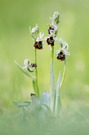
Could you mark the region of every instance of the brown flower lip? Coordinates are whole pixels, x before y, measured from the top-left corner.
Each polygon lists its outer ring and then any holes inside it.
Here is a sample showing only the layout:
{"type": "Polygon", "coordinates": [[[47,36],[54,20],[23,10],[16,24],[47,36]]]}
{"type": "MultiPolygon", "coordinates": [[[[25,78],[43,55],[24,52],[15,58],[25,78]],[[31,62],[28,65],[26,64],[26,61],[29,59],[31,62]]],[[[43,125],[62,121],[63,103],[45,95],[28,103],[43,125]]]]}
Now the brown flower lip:
{"type": "Polygon", "coordinates": [[[39,49],[43,49],[43,45],[42,41],[36,41],[34,45],[35,48],[41,50],[39,49]]]}
{"type": "Polygon", "coordinates": [[[55,42],[52,36],[50,37],[48,37],[47,40],[48,45],[54,46],[54,42],[55,42]]]}
{"type": "Polygon", "coordinates": [[[61,50],[58,54],[57,59],[63,61],[65,60],[65,55],[61,50]]]}
{"type": "Polygon", "coordinates": [[[33,63],[31,63],[32,68],[33,67],[37,67],[37,64],[33,63]]]}

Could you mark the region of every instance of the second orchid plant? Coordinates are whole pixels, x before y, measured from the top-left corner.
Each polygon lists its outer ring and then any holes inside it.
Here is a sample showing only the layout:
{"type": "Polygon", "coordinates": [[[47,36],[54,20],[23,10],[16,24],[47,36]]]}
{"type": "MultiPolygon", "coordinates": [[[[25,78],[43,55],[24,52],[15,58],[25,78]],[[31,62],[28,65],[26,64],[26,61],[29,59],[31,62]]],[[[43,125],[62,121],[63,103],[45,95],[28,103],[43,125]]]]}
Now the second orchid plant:
{"type": "Polygon", "coordinates": [[[26,102],[28,101],[22,102],[15,102],[17,106],[24,107],[28,108],[28,111],[31,112],[38,111],[40,107],[40,111],[42,110],[44,113],[49,111],[49,109],[51,113],[56,116],[59,115],[60,109],[61,109],[60,98],[60,90],[63,83],[64,77],[65,77],[66,65],[66,56],[71,54],[68,51],[68,44],[60,38],[57,37],[58,31],[58,25],[60,21],[60,15],[58,11],[56,12],[54,12],[52,17],[50,18],[51,22],[49,26],[48,27],[48,35],[49,36],[45,37],[43,32],[39,32],[39,28],[37,24],[34,28],[33,27],[30,31],[33,40],[33,44],[35,57],[34,59],[35,59],[34,63],[30,63],[28,59],[25,59],[24,62],[24,66],[20,66],[17,62],[15,62],[18,67],[19,67],[22,72],[26,74],[26,75],[32,79],[33,86],[34,90],[34,93],[31,93],[31,102],[26,102]],[[50,91],[46,92],[43,92],[42,96],[41,94],[40,96],[40,92],[38,80],[38,68],[39,66],[37,62],[37,51],[42,50],[44,47],[44,41],[46,41],[46,44],[50,46],[51,50],[51,54],[50,69],[50,82],[51,86],[50,87],[50,91]],[[60,74],[59,74],[56,85],[55,84],[54,72],[53,68],[54,62],[54,51],[55,45],[57,41],[60,46],[58,51],[56,52],[56,56],[57,60],[64,62],[64,69],[62,77],[61,78],[60,74]],[[34,71],[34,76],[33,74],[34,71]]]}

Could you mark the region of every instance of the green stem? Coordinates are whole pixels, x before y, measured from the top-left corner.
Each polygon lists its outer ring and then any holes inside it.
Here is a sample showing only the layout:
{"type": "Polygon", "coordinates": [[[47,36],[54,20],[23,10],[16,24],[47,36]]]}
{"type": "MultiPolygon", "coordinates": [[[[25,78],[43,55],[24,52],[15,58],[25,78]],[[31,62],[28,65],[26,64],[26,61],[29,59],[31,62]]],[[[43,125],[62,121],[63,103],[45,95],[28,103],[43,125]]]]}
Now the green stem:
{"type": "Polygon", "coordinates": [[[54,46],[52,46],[52,51],[51,56],[52,64],[52,68],[53,68],[54,56],[54,46]]]}
{"type": "Polygon", "coordinates": [[[64,80],[66,72],[66,59],[64,62],[64,68],[62,78],[60,85],[60,89],[62,87],[64,80]]]}
{"type": "MultiPolygon", "coordinates": [[[[36,66],[35,77],[36,75],[36,94],[39,99],[39,93],[38,80],[38,71],[36,66]]],[[[37,64],[37,50],[35,48],[35,64],[37,64]]]]}
{"type": "Polygon", "coordinates": [[[51,97],[52,95],[52,100],[51,98],[52,102],[52,110],[54,114],[55,106],[55,81],[53,68],[54,58],[54,46],[52,46],[51,59],[52,65],[51,63],[53,75],[52,77],[54,78],[52,78],[53,82],[52,81],[53,84],[51,85],[53,85],[51,89],[52,93],[51,97]]]}

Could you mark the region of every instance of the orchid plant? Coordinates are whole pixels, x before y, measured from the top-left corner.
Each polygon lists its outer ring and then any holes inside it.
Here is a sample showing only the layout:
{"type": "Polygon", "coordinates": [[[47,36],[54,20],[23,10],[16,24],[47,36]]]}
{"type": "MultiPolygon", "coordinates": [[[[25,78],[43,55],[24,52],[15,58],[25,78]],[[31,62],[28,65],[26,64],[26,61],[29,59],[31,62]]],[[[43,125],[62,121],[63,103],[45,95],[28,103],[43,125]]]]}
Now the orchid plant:
{"type": "Polygon", "coordinates": [[[26,101],[24,102],[19,102],[15,101],[15,104],[19,107],[21,107],[25,109],[23,110],[28,110],[28,112],[33,113],[36,111],[39,114],[43,112],[45,114],[49,113],[47,112],[52,112],[50,113],[56,116],[60,114],[59,113],[61,109],[60,92],[60,90],[64,80],[66,69],[66,57],[71,54],[68,51],[68,44],[60,38],[57,37],[58,31],[58,25],[60,21],[60,15],[58,11],[56,12],[54,12],[52,18],[51,16],[50,21],[51,21],[48,27],[48,36],[46,37],[45,38],[44,33],[39,31],[39,28],[37,24],[34,28],[31,28],[30,33],[32,37],[33,41],[34,52],[35,56],[35,61],[31,63],[30,63],[28,59],[25,59],[24,62],[24,66],[19,65],[17,62],[15,62],[16,64],[22,72],[26,74],[26,75],[32,79],[33,89],[34,87],[34,93],[31,93],[31,102],[26,101]],[[50,46],[51,50],[51,54],[50,69],[50,82],[51,86],[50,87],[50,91],[46,92],[43,92],[42,96],[41,94],[40,96],[40,92],[38,80],[38,68],[39,66],[37,62],[37,51],[44,49],[44,41],[46,41],[46,44],[50,46]],[[56,55],[57,60],[59,60],[62,62],[64,62],[64,69],[62,77],[61,78],[60,74],[59,74],[56,85],[55,84],[54,71],[53,67],[54,63],[54,56],[55,41],[58,41],[59,46],[60,44],[59,50],[57,50],[56,55]],[[33,72],[35,73],[33,76],[33,72]]]}

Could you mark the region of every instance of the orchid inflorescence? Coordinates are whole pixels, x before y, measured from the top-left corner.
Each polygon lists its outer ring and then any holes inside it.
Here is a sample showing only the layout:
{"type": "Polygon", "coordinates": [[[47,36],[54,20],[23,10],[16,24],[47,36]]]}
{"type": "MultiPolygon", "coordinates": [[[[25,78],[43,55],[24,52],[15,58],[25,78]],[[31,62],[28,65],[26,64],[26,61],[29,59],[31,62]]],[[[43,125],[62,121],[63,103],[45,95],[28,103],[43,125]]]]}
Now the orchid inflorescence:
{"type": "MultiPolygon", "coordinates": [[[[17,66],[21,69],[22,73],[23,72],[32,79],[34,91],[34,95],[33,93],[31,93],[31,97],[32,101],[29,106],[31,112],[32,108],[34,108],[38,106],[40,106],[43,110],[47,111],[48,109],[49,108],[53,114],[58,114],[59,112],[60,100],[60,96],[59,91],[63,83],[64,78],[65,74],[66,60],[66,56],[71,54],[68,51],[68,44],[60,38],[57,37],[58,31],[58,25],[60,21],[60,15],[58,11],[56,12],[54,12],[53,16],[50,18],[51,22],[48,27],[48,35],[49,36],[45,37],[43,32],[40,32],[39,28],[37,24],[36,25],[35,27],[31,28],[30,33],[32,37],[33,41],[33,45],[35,52],[34,50],[35,56],[35,61],[31,63],[28,59],[25,59],[24,62],[24,66],[20,66],[16,61],[17,66]],[[37,62],[37,51],[40,50],[44,49],[44,43],[46,40],[46,44],[50,46],[51,48],[51,56],[50,73],[50,79],[51,85],[50,92],[43,92],[43,93],[40,97],[40,92],[38,82],[38,70],[37,70],[39,66],[37,62]],[[58,45],[60,45],[59,50],[56,51],[56,55],[57,60],[64,61],[64,70],[62,78],[61,78],[59,74],[57,83],[56,87],[54,82],[55,82],[53,66],[54,62],[54,49],[55,45],[58,41],[58,45]],[[35,74],[35,75],[33,74],[34,72],[35,74]]],[[[18,104],[17,101],[16,104],[18,104]]]]}

